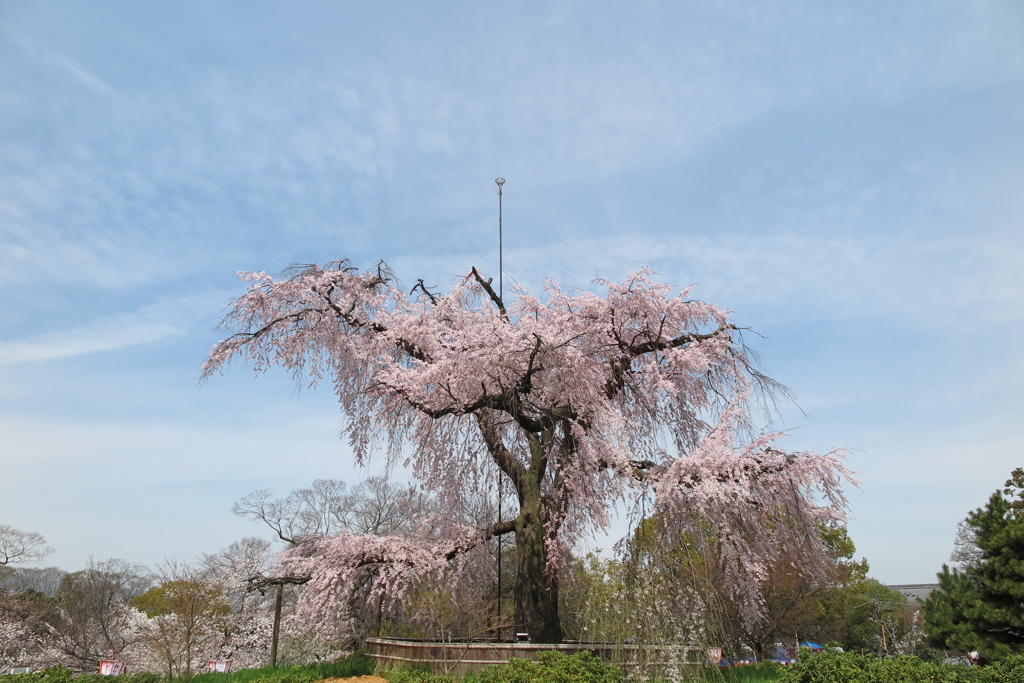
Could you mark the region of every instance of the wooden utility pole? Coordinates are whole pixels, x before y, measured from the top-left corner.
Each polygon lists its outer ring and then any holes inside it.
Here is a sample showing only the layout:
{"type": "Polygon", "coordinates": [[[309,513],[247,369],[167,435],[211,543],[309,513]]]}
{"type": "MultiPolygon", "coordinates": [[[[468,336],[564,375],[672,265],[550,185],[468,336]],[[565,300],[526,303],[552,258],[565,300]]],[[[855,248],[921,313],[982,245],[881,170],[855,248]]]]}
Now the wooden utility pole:
{"type": "Polygon", "coordinates": [[[276,667],[277,663],[278,647],[283,599],[283,585],[301,585],[309,581],[311,577],[290,575],[275,577],[268,577],[261,575],[255,575],[247,579],[251,590],[258,590],[261,594],[265,594],[267,587],[276,586],[276,590],[270,659],[270,665],[276,667]]]}

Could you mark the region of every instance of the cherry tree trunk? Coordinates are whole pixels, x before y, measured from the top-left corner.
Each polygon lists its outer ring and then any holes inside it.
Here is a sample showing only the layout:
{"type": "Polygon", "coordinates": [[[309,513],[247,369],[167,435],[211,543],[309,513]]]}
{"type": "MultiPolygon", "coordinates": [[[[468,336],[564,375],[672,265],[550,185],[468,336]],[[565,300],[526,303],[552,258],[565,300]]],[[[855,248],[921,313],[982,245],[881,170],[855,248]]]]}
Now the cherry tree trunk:
{"type": "Polygon", "coordinates": [[[547,549],[545,543],[546,532],[540,512],[539,500],[532,505],[528,502],[523,505],[530,506],[521,512],[516,524],[517,568],[515,583],[515,619],[517,631],[524,629],[533,643],[562,643],[563,634],[558,611],[558,588],[557,577],[547,575],[547,549]]]}

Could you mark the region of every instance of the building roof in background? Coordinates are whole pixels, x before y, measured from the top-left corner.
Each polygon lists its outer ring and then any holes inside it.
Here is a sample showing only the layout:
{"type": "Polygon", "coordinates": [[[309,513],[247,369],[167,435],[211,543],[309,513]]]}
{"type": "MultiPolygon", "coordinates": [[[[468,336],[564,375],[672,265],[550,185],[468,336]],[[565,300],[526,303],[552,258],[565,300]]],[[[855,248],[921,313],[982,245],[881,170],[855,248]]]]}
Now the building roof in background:
{"type": "Polygon", "coordinates": [[[906,597],[908,604],[916,605],[925,600],[939,585],[938,583],[930,583],[926,584],[904,584],[888,585],[887,587],[892,590],[898,591],[906,597]]]}

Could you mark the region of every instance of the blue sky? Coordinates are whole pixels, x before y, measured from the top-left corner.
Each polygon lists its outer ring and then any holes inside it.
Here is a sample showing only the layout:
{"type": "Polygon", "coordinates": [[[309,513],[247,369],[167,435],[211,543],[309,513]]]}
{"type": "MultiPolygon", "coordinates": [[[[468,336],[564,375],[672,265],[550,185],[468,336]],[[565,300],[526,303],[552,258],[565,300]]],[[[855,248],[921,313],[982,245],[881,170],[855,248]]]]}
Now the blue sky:
{"type": "Polygon", "coordinates": [[[849,448],[863,488],[851,491],[851,536],[879,579],[891,583],[931,581],[950,551],[956,524],[1022,463],[1024,279],[1024,5],[1014,1],[794,2],[413,2],[64,2],[3,0],[0,17],[0,523],[44,534],[56,550],[51,563],[77,570],[90,554],[150,564],[214,551],[260,529],[228,513],[233,502],[255,488],[289,491],[322,476],[358,481],[339,438],[340,419],[329,391],[298,390],[284,372],[255,377],[241,367],[198,388],[197,377],[223,307],[243,290],[232,273],[347,257],[364,266],[385,258],[405,281],[444,285],[474,265],[497,271],[495,176],[505,176],[505,278],[538,289],[545,277],[585,289],[595,277],[616,280],[643,266],[721,306],[765,338],[750,338],[770,374],[793,389],[805,414],[787,411],[791,448],[849,448]]]}

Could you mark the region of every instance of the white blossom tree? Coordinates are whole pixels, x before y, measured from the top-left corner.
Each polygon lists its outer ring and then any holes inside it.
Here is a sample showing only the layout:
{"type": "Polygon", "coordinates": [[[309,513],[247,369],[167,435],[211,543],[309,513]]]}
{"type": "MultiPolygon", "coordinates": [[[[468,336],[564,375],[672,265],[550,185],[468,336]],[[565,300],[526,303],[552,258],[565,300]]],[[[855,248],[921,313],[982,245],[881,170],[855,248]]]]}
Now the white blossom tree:
{"type": "Polygon", "coordinates": [[[444,522],[464,518],[458,514],[423,520],[415,532],[383,537],[348,533],[310,539],[285,554],[289,569],[309,575],[306,609],[325,623],[344,605],[344,594],[369,576],[380,595],[393,597],[493,537],[514,533],[516,548],[515,620],[534,642],[560,642],[557,571],[576,541],[609,525],[611,509],[646,489],[655,493],[658,511],[671,518],[674,510],[698,510],[720,539],[730,576],[739,585],[762,574],[783,546],[820,547],[815,521],[842,519],[845,502],[840,486],[846,474],[839,453],[787,453],[773,446],[780,435],[751,431],[751,396],[778,388],[755,369],[727,312],[654,281],[650,272],[642,269],[620,284],[597,281],[607,294],[565,291],[549,281],[540,297],[520,288],[507,303],[475,267],[446,294],[433,293],[420,282],[409,295],[383,262],[365,273],[343,261],[291,269],[282,280],[257,272],[242,275],[251,284],[226,315],[223,326],[235,333],[212,348],[203,376],[219,372],[232,357],[242,356],[259,372],[277,364],[315,383],[330,378],[346,419],[344,429],[357,462],[364,463],[380,444],[391,457],[403,459],[419,482],[446,510],[459,511],[479,496],[492,495],[499,472],[510,482],[515,509],[510,518],[480,527],[444,522]]]}
{"type": "Polygon", "coordinates": [[[50,635],[49,622],[52,617],[53,608],[49,600],[37,593],[29,592],[15,597],[0,589],[0,670],[17,667],[41,668],[63,663],[62,653],[56,648],[50,635]]]}

